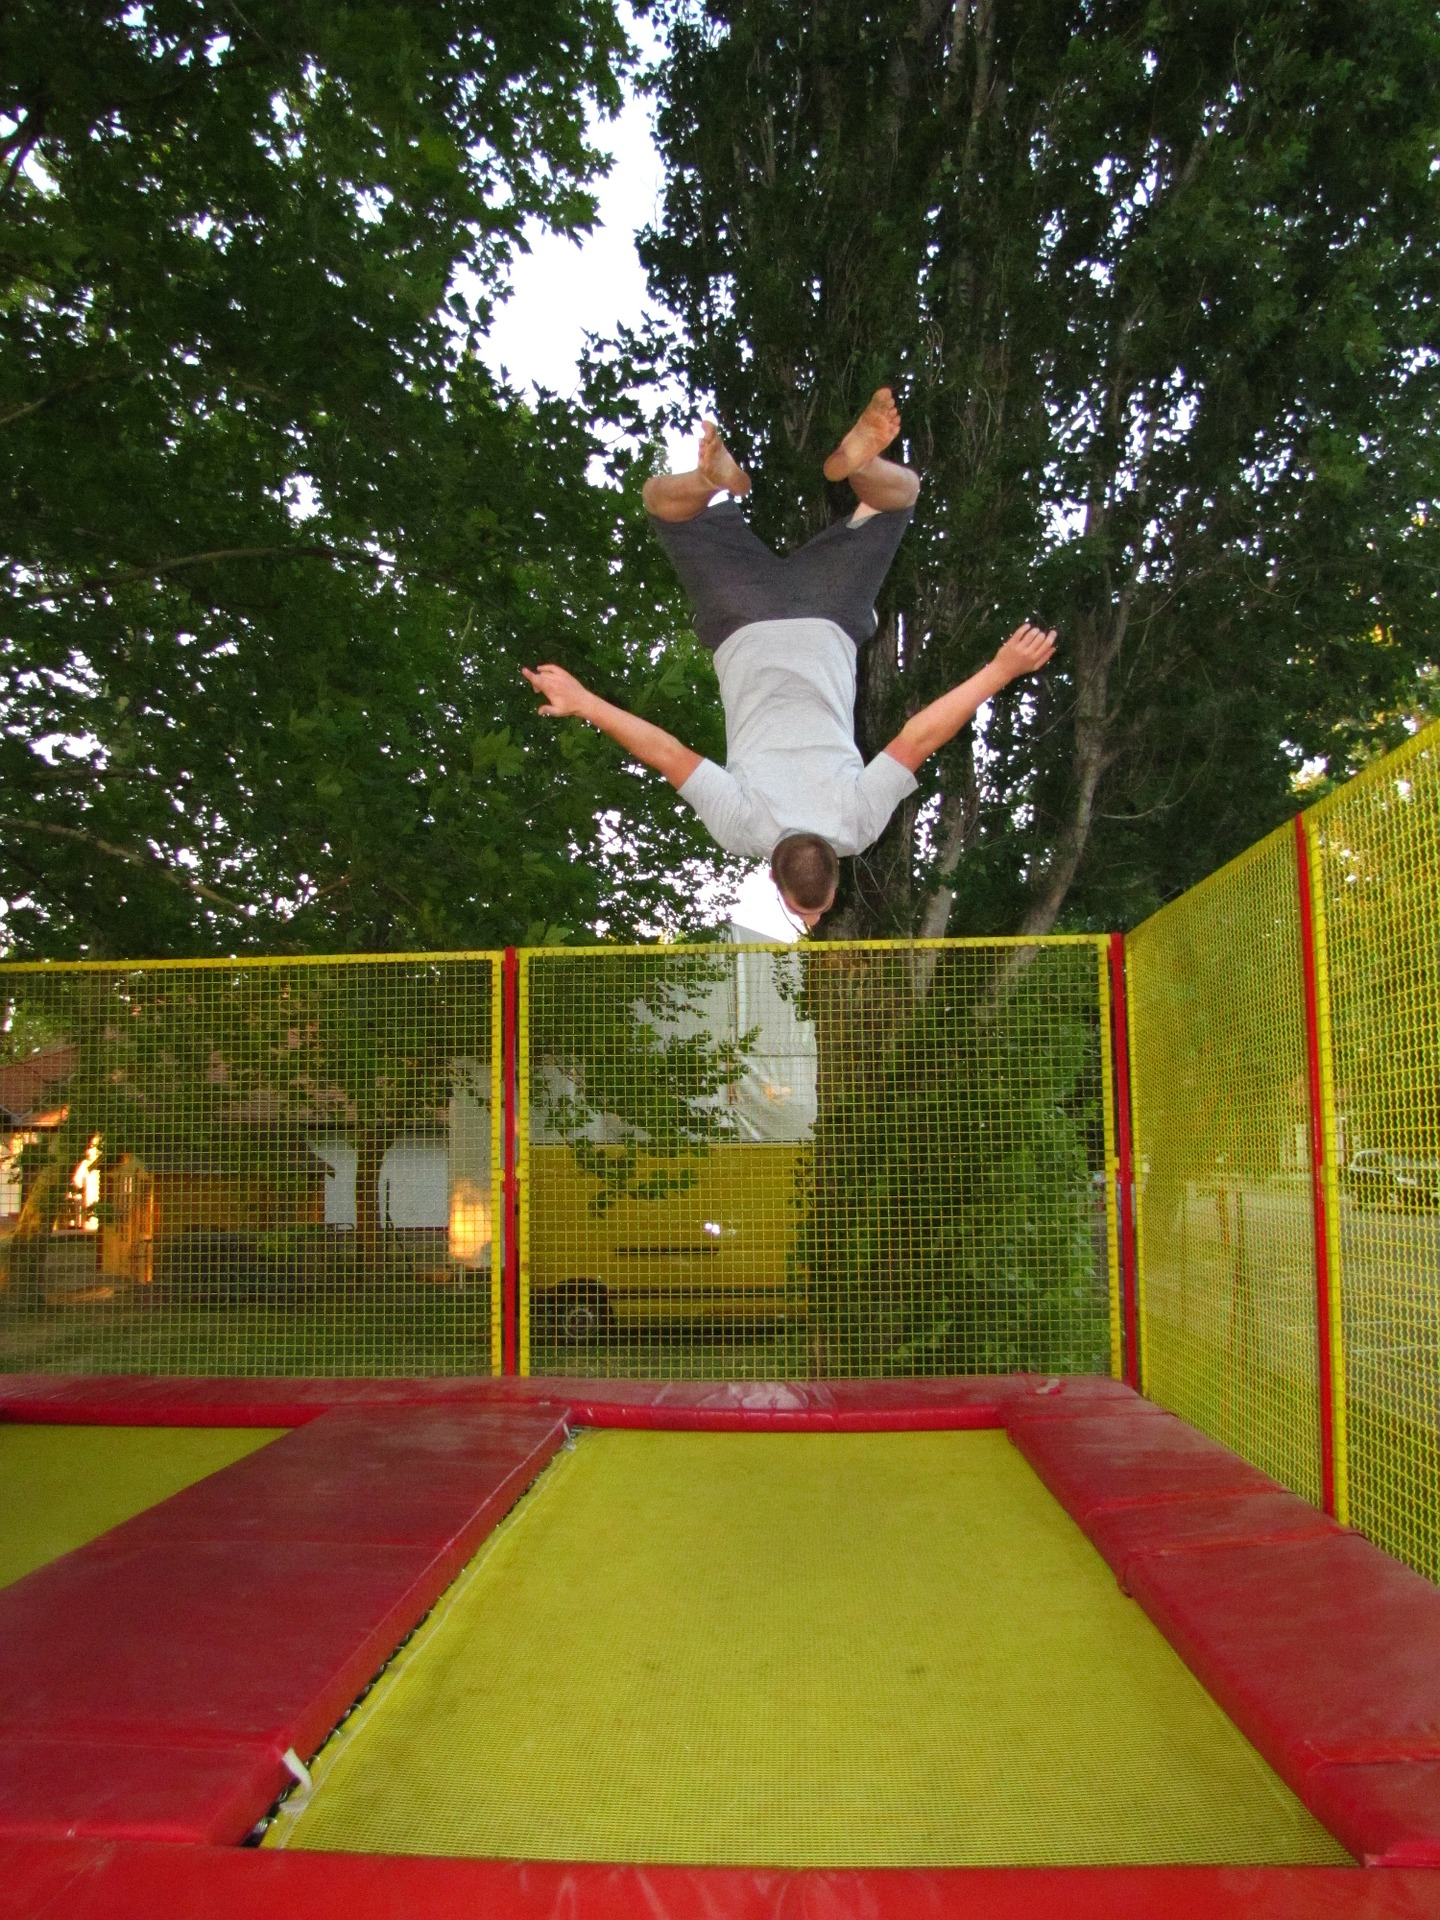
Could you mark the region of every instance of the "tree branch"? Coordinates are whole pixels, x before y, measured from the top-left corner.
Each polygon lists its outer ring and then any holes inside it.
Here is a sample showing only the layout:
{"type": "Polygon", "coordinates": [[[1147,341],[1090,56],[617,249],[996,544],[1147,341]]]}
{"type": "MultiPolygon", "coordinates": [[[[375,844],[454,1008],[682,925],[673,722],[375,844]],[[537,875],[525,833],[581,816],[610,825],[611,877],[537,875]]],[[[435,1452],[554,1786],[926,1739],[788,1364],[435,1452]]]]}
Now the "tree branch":
{"type": "Polygon", "coordinates": [[[105,373],[97,370],[74,378],[37,399],[15,406],[0,414],[0,427],[4,427],[47,407],[88,385],[106,377],[105,373]]]}
{"type": "Polygon", "coordinates": [[[40,586],[24,597],[34,600],[46,600],[101,588],[112,589],[159,578],[176,571],[229,561],[276,558],[299,559],[321,557],[341,561],[358,561],[378,569],[391,564],[384,556],[349,551],[318,543],[303,546],[276,545],[217,549],[181,556],[111,573],[90,575],[68,584],[40,586]]]}
{"type": "Polygon", "coordinates": [[[55,823],[0,816],[0,828],[44,835],[76,842],[155,875],[227,912],[247,919],[251,917],[247,907],[215,891],[202,882],[176,870],[158,858],[110,843],[84,830],[55,823]]]}

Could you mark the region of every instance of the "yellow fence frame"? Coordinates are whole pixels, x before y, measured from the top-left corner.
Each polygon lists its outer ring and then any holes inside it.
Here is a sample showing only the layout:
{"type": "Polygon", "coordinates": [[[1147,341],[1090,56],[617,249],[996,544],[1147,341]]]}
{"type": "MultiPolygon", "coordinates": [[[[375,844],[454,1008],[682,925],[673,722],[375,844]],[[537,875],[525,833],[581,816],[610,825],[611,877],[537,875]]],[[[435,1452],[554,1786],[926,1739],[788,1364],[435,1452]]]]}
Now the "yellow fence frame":
{"type": "MultiPolygon", "coordinates": [[[[1109,967],[1109,933],[832,941],[814,943],[816,951],[881,953],[1091,948],[1096,959],[1105,1191],[1106,1261],[1111,1377],[1123,1378],[1123,1320],[1121,1290],[1121,1257],[1116,1186],[1118,1164],[1109,967]]],[[[688,955],[783,954],[798,951],[792,942],[710,942],[518,948],[516,1074],[516,1200],[514,1225],[518,1252],[517,1361],[520,1376],[530,1377],[532,1358],[531,1284],[533,1261],[530,1074],[531,1010],[531,965],[538,961],[553,960],[559,951],[570,957],[590,952],[607,958],[652,957],[667,950],[688,955]]]]}
{"type": "MultiPolygon", "coordinates": [[[[1434,1575],[1440,1567],[1440,1525],[1402,1506],[1419,1498],[1413,1463],[1390,1461],[1389,1513],[1371,1495],[1369,1513],[1357,1507],[1354,1409],[1351,1404],[1354,1357],[1347,1349],[1359,1285],[1346,1241],[1357,1231],[1344,1177],[1346,1109],[1358,1096],[1353,1079],[1357,1019],[1383,1021],[1387,1013],[1337,987],[1334,909],[1353,921],[1348,937],[1352,970],[1374,930],[1363,914],[1374,911],[1395,942],[1397,924],[1415,944],[1417,979],[1440,978],[1437,864],[1430,855],[1440,842],[1440,722],[1436,720],[1197,885],[1181,899],[1200,903],[1232,886],[1244,865],[1287,835],[1295,842],[1295,885],[1308,913],[1308,952],[1301,961],[1310,971],[1315,1109],[1310,1158],[1317,1203],[1311,1237],[1315,1267],[1316,1332],[1322,1363],[1317,1386],[1328,1402],[1333,1508],[1341,1524],[1360,1524],[1384,1545],[1434,1575]],[[1329,1285],[1321,1326],[1318,1279],[1322,1255],[1329,1285]],[[1342,1053],[1352,1058],[1350,1086],[1342,1053]]],[[[1177,900],[1126,938],[1131,982],[1132,1119],[1136,1168],[1137,1309],[1142,1391],[1152,1391],[1152,1299],[1143,1156],[1153,1143],[1143,1064],[1155,1041],[1141,1014],[1136,955],[1143,952],[1146,929],[1181,904],[1177,900]]],[[[1412,1050],[1417,1072],[1433,1073],[1436,1009],[1427,1002],[1419,1032],[1395,1031],[1388,1044],[1389,1056],[1403,1059],[1412,1050]]],[[[1429,1404],[1435,1389],[1417,1374],[1407,1387],[1395,1370],[1403,1364],[1372,1345],[1369,1367],[1389,1367],[1387,1390],[1397,1404],[1429,1404]]],[[[1419,1259],[1398,1245],[1390,1252],[1370,1252],[1367,1261],[1419,1259]]],[[[1386,1044],[1371,1035],[1371,1060],[1387,1056],[1386,1044]]],[[[1424,1371],[1424,1358],[1405,1363],[1424,1371]]],[[[1440,1434],[1431,1443],[1440,1458],[1440,1434]]]]}
{"type": "Polygon", "coordinates": [[[503,1198],[504,1093],[503,1082],[503,949],[461,949],[345,954],[267,955],[154,959],[0,961],[0,983],[13,976],[28,977],[94,974],[154,974],[192,972],[231,973],[286,969],[409,966],[430,964],[487,963],[490,975],[490,1166],[491,1226],[489,1363],[492,1376],[501,1374],[503,1361],[503,1288],[508,1226],[503,1198]]]}

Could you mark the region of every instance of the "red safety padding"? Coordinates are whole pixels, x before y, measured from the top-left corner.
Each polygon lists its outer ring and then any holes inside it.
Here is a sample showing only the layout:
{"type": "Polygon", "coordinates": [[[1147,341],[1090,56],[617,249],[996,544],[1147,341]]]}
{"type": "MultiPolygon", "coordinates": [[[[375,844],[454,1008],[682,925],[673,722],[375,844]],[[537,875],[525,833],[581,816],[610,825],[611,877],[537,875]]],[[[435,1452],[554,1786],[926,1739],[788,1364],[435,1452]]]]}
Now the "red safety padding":
{"type": "Polygon", "coordinates": [[[1234,1543],[1315,1538],[1342,1532],[1336,1523],[1300,1497],[1282,1490],[1253,1493],[1232,1493],[1095,1508],[1086,1517],[1085,1528],[1092,1541],[1128,1591],[1130,1565],[1135,1556],[1201,1550],[1234,1543]]]}
{"type": "Polygon", "coordinates": [[[997,1427],[1018,1419],[1071,1417],[1101,1409],[1152,1410],[1122,1383],[1102,1377],[1047,1378],[1030,1374],[942,1379],[800,1382],[669,1382],[652,1394],[635,1393],[633,1384],[551,1380],[549,1391],[564,1396],[576,1424],[675,1431],[843,1432],[966,1430],[997,1427]]]}
{"type": "Polygon", "coordinates": [[[1000,1407],[983,1403],[953,1406],[937,1404],[875,1409],[850,1408],[844,1409],[726,1408],[614,1405],[576,1401],[569,1408],[576,1425],[616,1429],[726,1433],[854,1433],[995,1430],[1003,1424],[1000,1407]]]}
{"type": "Polygon", "coordinates": [[[288,1913],[310,1920],[1440,1920],[1440,1873],[1326,1868],[1131,1868],[806,1871],[567,1865],[81,1843],[0,1847],[0,1920],[158,1920],[273,1920],[288,1913]],[[40,1899],[11,1894],[27,1874],[40,1899]]]}
{"type": "Polygon", "coordinates": [[[0,1837],[69,1837],[78,1832],[97,1839],[122,1837],[170,1843],[215,1843],[243,1835],[261,1811],[273,1803],[291,1778],[276,1752],[261,1746],[139,1746],[132,1742],[11,1738],[0,1738],[0,1837]]]}
{"type": "Polygon", "coordinates": [[[1056,1499],[1082,1526],[1101,1509],[1237,1493],[1273,1493],[1281,1491],[1273,1480],[1177,1417],[1136,1414],[1049,1421],[1016,1421],[1009,1428],[1014,1443],[1056,1499]]]}
{"type": "Polygon", "coordinates": [[[0,1732],[13,1738],[27,1730],[108,1740],[272,1742],[305,1750],[320,1740],[440,1590],[446,1571],[430,1548],[247,1541],[147,1542],[126,1549],[101,1539],[0,1591],[0,1732]]]}
{"type": "MultiPolygon", "coordinates": [[[[1343,1533],[1305,1540],[1214,1547],[1203,1553],[1139,1556],[1129,1564],[1130,1590],[1231,1718],[1304,1799],[1308,1797],[1308,1777],[1318,1764],[1440,1761],[1440,1590],[1357,1535],[1343,1533]]],[[[1384,1852],[1391,1818],[1377,1801],[1375,1846],[1366,1841],[1360,1852],[1384,1852]]],[[[1365,1782],[1351,1782],[1351,1800],[1359,1821],[1365,1782]]]]}
{"type": "Polygon", "coordinates": [[[299,1426],[335,1409],[476,1404],[495,1407],[544,1406],[588,1412],[597,1424],[640,1424],[646,1409],[664,1409],[678,1416],[656,1426],[702,1425],[678,1417],[695,1411],[739,1413],[745,1424],[763,1429],[766,1411],[776,1416],[770,1430],[894,1430],[913,1427],[995,1425],[998,1419],[1051,1419],[1098,1412],[1160,1413],[1121,1382],[1102,1376],[1016,1375],[945,1379],[740,1383],[608,1380],[557,1377],[346,1380],[9,1376],[0,1380],[0,1419],[77,1424],[299,1426]]]}
{"type": "Polygon", "coordinates": [[[1034,1422],[1120,1416],[1132,1418],[1151,1417],[1172,1418],[1157,1404],[1145,1399],[1125,1382],[1102,1376],[1065,1376],[1058,1380],[1033,1378],[1027,1391],[1010,1397],[1005,1404],[1005,1424],[1011,1429],[1034,1422]]]}
{"type": "Polygon", "coordinates": [[[1407,1761],[1366,1765],[1323,1765],[1312,1768],[1306,1778],[1306,1798],[1316,1815],[1355,1856],[1368,1866],[1399,1867],[1423,1866],[1440,1869],[1440,1761],[1407,1761]]]}
{"type": "Polygon", "coordinates": [[[342,1404],[403,1402],[403,1394],[393,1391],[394,1383],[359,1381],[266,1380],[121,1376],[66,1377],[14,1376],[0,1382],[0,1418],[35,1423],[244,1427],[301,1425],[342,1404]]]}
{"type": "Polygon", "coordinates": [[[30,1920],[46,1911],[56,1916],[64,1911],[56,1902],[75,1881],[93,1876],[99,1862],[107,1863],[115,1856],[113,1847],[73,1840],[58,1843],[47,1839],[18,1839],[0,1837],[0,1920],[30,1920]]]}
{"type": "MultiPolygon", "coordinates": [[[[0,1737],[18,1751],[34,1732],[52,1743],[129,1753],[101,1779],[78,1761],[64,1823],[76,1831],[138,1835],[162,1830],[236,1841],[274,1800],[278,1779],[273,1762],[290,1746],[307,1758],[564,1440],[564,1418],[535,1406],[502,1411],[458,1406],[329,1413],[0,1592],[0,1737]],[[228,1786],[220,1759],[194,1770],[157,1770],[156,1750],[199,1746],[235,1752],[228,1786]],[[86,1777],[95,1785],[92,1826],[81,1795],[86,1777]],[[256,1774],[256,1748],[273,1764],[256,1774]]],[[[53,1830],[53,1818],[34,1794],[13,1802],[11,1827],[30,1809],[37,1829],[53,1830]]]]}
{"type": "Polygon", "coordinates": [[[5,1920],[37,1920],[42,1911],[56,1920],[149,1920],[157,1913],[180,1920],[262,1920],[290,1910],[313,1920],[460,1920],[641,1920],[823,1920],[1034,1920],[1051,1915],[1079,1920],[1188,1920],[1201,1914],[1219,1920],[1313,1920],[1321,1914],[1348,1920],[1410,1920],[1439,1913],[1440,1875],[1365,1874],[1353,1870],[1165,1869],[779,1873],[711,1869],[598,1867],[144,1847],[22,1844],[0,1848],[0,1915],[5,1920]]]}
{"type": "Polygon", "coordinates": [[[1000,1402],[1010,1384],[987,1379],[958,1381],[804,1382],[668,1382],[656,1393],[640,1396],[629,1390],[631,1383],[551,1382],[552,1387],[563,1388],[575,1423],[589,1426],[670,1431],[749,1432],[849,1432],[998,1427],[1000,1402]]]}
{"type": "Polygon", "coordinates": [[[564,1418],[549,1410],[456,1405],[451,1407],[340,1409],[326,1414],[146,1511],[107,1536],[111,1545],[190,1540],[293,1540],[465,1550],[506,1512],[565,1438],[564,1418]]]}

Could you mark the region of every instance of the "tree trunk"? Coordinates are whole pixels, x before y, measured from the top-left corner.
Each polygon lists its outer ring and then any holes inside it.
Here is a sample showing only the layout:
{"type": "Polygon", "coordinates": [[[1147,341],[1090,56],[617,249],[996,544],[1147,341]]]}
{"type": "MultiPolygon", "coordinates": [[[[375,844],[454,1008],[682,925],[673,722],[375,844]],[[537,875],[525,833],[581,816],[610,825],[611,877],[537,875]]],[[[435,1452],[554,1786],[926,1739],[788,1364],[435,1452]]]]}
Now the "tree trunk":
{"type": "Polygon", "coordinates": [[[1085,854],[1093,822],[1096,793],[1109,759],[1108,681],[1115,648],[1095,633],[1094,622],[1081,621],[1072,631],[1075,714],[1070,801],[1051,855],[1032,889],[1032,900],[1018,931],[1031,935],[1052,932],[1085,854]]]}
{"type": "Polygon", "coordinates": [[[381,1216],[380,1174],[385,1155],[393,1137],[393,1128],[380,1122],[362,1128],[357,1141],[357,1158],[355,1182],[355,1243],[357,1278],[376,1279],[383,1277],[389,1240],[389,1220],[381,1216]]]}
{"type": "Polygon", "coordinates": [[[8,1249],[9,1283],[20,1306],[37,1307],[43,1304],[46,1261],[51,1231],[59,1217],[67,1193],[67,1165],[58,1153],[58,1143],[52,1143],[52,1156],[30,1183],[8,1249]]]}

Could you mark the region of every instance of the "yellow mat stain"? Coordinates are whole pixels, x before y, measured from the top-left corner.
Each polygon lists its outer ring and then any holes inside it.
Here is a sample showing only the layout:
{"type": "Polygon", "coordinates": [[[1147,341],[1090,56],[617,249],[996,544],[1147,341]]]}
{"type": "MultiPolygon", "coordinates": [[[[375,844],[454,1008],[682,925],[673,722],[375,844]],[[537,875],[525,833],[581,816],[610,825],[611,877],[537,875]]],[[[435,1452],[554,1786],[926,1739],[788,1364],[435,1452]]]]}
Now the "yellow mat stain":
{"type": "Polygon", "coordinates": [[[1345,1856],[1215,1706],[1001,1433],[784,1436],[590,1432],[554,1463],[319,1758],[309,1807],[277,1818],[267,1843],[382,1852],[786,1866],[1343,1861],[1345,1856]]]}
{"type": "Polygon", "coordinates": [[[49,1425],[0,1422],[0,1586],[5,1586],[278,1437],[282,1429],[225,1429],[49,1425]]]}

